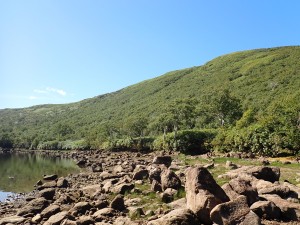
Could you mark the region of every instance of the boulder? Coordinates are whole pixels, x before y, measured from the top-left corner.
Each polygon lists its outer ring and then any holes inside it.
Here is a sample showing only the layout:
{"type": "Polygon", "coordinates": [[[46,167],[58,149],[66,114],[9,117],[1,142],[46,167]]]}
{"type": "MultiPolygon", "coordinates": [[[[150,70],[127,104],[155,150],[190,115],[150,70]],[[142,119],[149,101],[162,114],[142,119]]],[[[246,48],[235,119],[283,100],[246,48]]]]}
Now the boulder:
{"type": "Polygon", "coordinates": [[[251,181],[245,181],[239,177],[234,179],[233,178],[230,182],[229,180],[229,184],[231,187],[237,194],[246,196],[247,197],[247,201],[249,207],[251,205],[255,202],[259,200],[257,190],[253,188],[250,182],[251,181]]]}
{"type": "Polygon", "coordinates": [[[264,195],[260,195],[260,198],[265,199],[272,202],[278,207],[280,208],[282,215],[283,219],[287,220],[298,221],[300,220],[300,204],[291,202],[287,200],[281,198],[277,195],[266,194],[264,195]]]}
{"type": "Polygon", "coordinates": [[[270,187],[263,188],[258,190],[258,192],[260,195],[269,194],[275,194],[281,197],[281,198],[285,198],[289,197],[290,193],[290,189],[286,186],[279,184],[275,185],[274,185],[270,187]]]}
{"type": "Polygon", "coordinates": [[[241,195],[234,191],[232,187],[229,183],[226,183],[220,187],[225,191],[225,192],[227,196],[228,196],[230,200],[233,200],[240,196],[241,196],[241,195]]]}
{"type": "Polygon", "coordinates": [[[77,216],[79,214],[83,215],[88,210],[93,206],[89,205],[91,204],[87,202],[79,202],[75,204],[73,208],[71,208],[69,212],[73,215],[77,216]]]}
{"type": "Polygon", "coordinates": [[[200,225],[200,224],[196,216],[191,210],[187,209],[176,209],[172,211],[158,219],[148,222],[147,225],[200,225]]]}
{"type": "Polygon", "coordinates": [[[112,200],[110,204],[110,208],[117,210],[122,211],[126,209],[124,202],[124,196],[119,194],[120,195],[118,195],[112,200]]]}
{"type": "Polygon", "coordinates": [[[40,190],[48,188],[53,188],[57,187],[57,182],[55,181],[50,181],[43,184],[43,185],[38,187],[38,190],[40,190]]]}
{"type": "Polygon", "coordinates": [[[118,194],[125,194],[126,192],[130,192],[135,186],[134,184],[130,183],[122,183],[112,188],[111,192],[118,194]]]}
{"type": "Polygon", "coordinates": [[[68,179],[67,181],[64,177],[60,177],[57,181],[57,187],[60,188],[67,188],[69,185],[68,179]]]}
{"type": "Polygon", "coordinates": [[[53,188],[46,188],[48,189],[43,189],[43,190],[39,192],[39,196],[42,197],[43,197],[48,200],[53,200],[53,198],[55,194],[55,189],[53,188]]]}
{"type": "Polygon", "coordinates": [[[153,180],[151,186],[151,191],[157,192],[161,192],[162,190],[161,184],[156,180],[153,180]]]}
{"type": "Polygon", "coordinates": [[[100,222],[107,217],[111,218],[112,217],[115,215],[116,211],[114,209],[110,208],[105,208],[101,209],[95,212],[92,217],[93,217],[94,220],[98,222],[98,221],[100,222]]]}
{"type": "Polygon", "coordinates": [[[168,167],[171,165],[172,160],[171,156],[157,156],[153,159],[152,163],[155,164],[163,164],[168,167]]]}
{"type": "Polygon", "coordinates": [[[176,190],[171,188],[167,188],[161,195],[162,202],[169,203],[173,201],[174,200],[174,196],[179,192],[176,190]]]}
{"type": "Polygon", "coordinates": [[[62,211],[64,212],[61,212],[51,216],[44,224],[45,225],[57,225],[61,224],[62,221],[66,218],[68,213],[66,211],[62,211]]]}
{"type": "Polygon", "coordinates": [[[95,223],[94,219],[90,216],[86,216],[84,215],[79,217],[78,221],[80,225],[90,225],[95,223]]]}
{"type": "Polygon", "coordinates": [[[269,220],[279,220],[281,217],[281,211],[273,202],[269,201],[259,201],[257,202],[256,202],[249,208],[261,218],[269,220]]]}
{"type": "Polygon", "coordinates": [[[231,179],[241,176],[239,177],[244,177],[247,175],[253,176],[253,177],[274,183],[274,182],[279,180],[280,176],[280,169],[277,167],[256,166],[255,166],[243,166],[243,167],[233,170],[229,171],[226,173],[227,177],[231,178],[231,179]]]}
{"type": "Polygon", "coordinates": [[[161,168],[158,166],[152,166],[154,165],[150,166],[148,172],[149,170],[149,177],[150,183],[154,180],[159,181],[157,182],[161,183],[161,176],[162,168],[161,168]]]}
{"type": "Polygon", "coordinates": [[[212,176],[206,168],[200,167],[193,168],[189,168],[187,171],[185,189],[186,190],[187,208],[192,210],[196,215],[198,217],[199,221],[205,224],[211,224],[210,211],[217,205],[230,200],[224,191],[216,182],[212,176]]]}
{"type": "Polygon", "coordinates": [[[166,190],[167,188],[171,188],[177,190],[181,187],[181,180],[179,178],[173,171],[170,170],[166,170],[161,173],[161,182],[162,190],[166,190]]]}
{"type": "Polygon", "coordinates": [[[247,200],[246,196],[240,196],[234,200],[228,202],[222,203],[214,207],[210,213],[210,217],[212,221],[216,224],[221,225],[241,224],[245,225],[249,224],[253,225],[260,224],[260,219],[255,213],[251,212],[249,206],[248,208],[247,200]],[[246,223],[250,221],[250,223],[246,223]]]}
{"type": "Polygon", "coordinates": [[[23,207],[18,210],[17,214],[19,216],[25,215],[31,213],[36,214],[40,212],[48,205],[48,201],[45,198],[41,197],[39,198],[37,198],[31,201],[23,207]]]}
{"type": "Polygon", "coordinates": [[[9,224],[20,224],[22,223],[27,219],[25,218],[24,217],[15,215],[16,216],[11,216],[3,218],[0,219],[0,225],[9,224]]]}
{"type": "Polygon", "coordinates": [[[57,205],[53,205],[55,204],[51,205],[47,207],[40,213],[41,217],[46,218],[48,218],[57,213],[60,212],[60,207],[57,205]]]}
{"type": "Polygon", "coordinates": [[[131,179],[136,180],[143,180],[148,178],[149,176],[149,171],[145,169],[142,169],[133,173],[133,178],[131,179]]]}

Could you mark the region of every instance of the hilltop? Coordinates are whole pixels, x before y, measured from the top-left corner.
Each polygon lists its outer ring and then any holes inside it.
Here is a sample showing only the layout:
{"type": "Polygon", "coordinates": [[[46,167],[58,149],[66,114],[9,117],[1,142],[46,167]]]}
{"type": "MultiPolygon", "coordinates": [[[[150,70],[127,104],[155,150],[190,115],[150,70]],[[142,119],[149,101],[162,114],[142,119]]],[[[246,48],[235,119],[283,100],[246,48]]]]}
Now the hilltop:
{"type": "MultiPolygon", "coordinates": [[[[162,135],[162,131],[154,128],[159,118],[176,100],[193,99],[198,112],[205,111],[206,118],[203,113],[198,114],[192,129],[219,128],[217,123],[206,115],[214,115],[212,110],[215,100],[215,96],[220,96],[224,91],[239,101],[242,114],[229,124],[226,128],[235,129],[241,129],[259,124],[263,125],[270,124],[269,119],[279,123],[284,123],[281,116],[290,115],[294,118],[288,119],[293,123],[299,119],[294,116],[299,112],[300,94],[300,46],[291,46],[266,49],[259,49],[232,53],[218,57],[200,66],[170,72],[156,78],[144,81],[112,93],[98,96],[75,103],[59,105],[42,105],[21,109],[8,109],[0,110],[0,135],[3,143],[10,143],[16,147],[34,148],[42,143],[50,141],[67,141],[71,143],[87,143],[96,145],[102,141],[104,136],[113,136],[111,127],[116,128],[113,134],[118,138],[128,136],[128,132],[120,132],[126,128],[126,124],[141,118],[146,120],[143,133],[152,136],[162,135]],[[279,113],[278,108],[283,108],[279,113]],[[270,115],[277,118],[271,119],[270,115]]],[[[181,126],[185,129],[190,127],[181,126]]]]}

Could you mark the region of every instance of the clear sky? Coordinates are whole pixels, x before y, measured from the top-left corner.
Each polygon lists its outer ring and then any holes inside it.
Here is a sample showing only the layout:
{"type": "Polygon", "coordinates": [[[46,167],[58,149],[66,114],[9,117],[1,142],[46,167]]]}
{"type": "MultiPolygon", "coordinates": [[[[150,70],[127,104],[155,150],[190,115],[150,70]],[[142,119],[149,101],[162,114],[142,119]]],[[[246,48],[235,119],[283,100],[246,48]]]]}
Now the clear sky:
{"type": "Polygon", "coordinates": [[[169,71],[200,65],[220,55],[242,50],[293,45],[300,45],[300,0],[283,1],[257,0],[246,1],[236,0],[150,0],[41,0],[0,0],[0,108],[16,108],[49,103],[65,103],[77,101],[117,90],[135,83],[161,75],[169,71]]]}

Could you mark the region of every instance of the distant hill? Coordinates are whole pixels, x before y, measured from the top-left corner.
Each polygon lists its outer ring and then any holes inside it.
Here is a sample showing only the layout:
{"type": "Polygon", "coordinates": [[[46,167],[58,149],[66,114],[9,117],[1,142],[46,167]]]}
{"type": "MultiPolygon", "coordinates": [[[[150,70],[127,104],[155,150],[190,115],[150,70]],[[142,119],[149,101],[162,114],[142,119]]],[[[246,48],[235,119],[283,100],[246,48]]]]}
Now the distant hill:
{"type": "MultiPolygon", "coordinates": [[[[119,127],[123,126],[127,118],[135,118],[140,117],[147,118],[147,134],[156,134],[151,126],[164,111],[167,105],[177,99],[194,98],[198,101],[197,107],[203,108],[212,103],[208,100],[221,90],[229,90],[230,94],[241,100],[242,107],[244,112],[251,108],[254,113],[254,124],[263,116],[269,114],[277,104],[288,102],[300,103],[300,46],[291,46],[266,49],[261,49],[232,53],[215,58],[204,65],[170,72],[156,78],[144,81],[112,93],[105,94],[75,103],[58,105],[42,105],[21,109],[6,109],[0,110],[0,138],[5,139],[11,139],[16,146],[28,147],[34,142],[41,142],[58,140],[70,140],[97,139],[104,127],[108,124],[118,124],[119,127]]],[[[196,124],[196,128],[214,127],[213,124],[196,124]]]]}

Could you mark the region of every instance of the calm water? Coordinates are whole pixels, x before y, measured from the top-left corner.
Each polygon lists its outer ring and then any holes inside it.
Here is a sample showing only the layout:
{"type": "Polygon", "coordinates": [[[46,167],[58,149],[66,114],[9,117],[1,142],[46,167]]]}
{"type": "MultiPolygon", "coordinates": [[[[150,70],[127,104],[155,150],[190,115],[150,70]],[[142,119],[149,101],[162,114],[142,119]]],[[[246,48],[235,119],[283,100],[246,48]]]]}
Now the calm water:
{"type": "Polygon", "coordinates": [[[44,174],[56,174],[59,176],[66,176],[67,174],[79,172],[79,169],[73,161],[71,160],[59,158],[51,158],[43,156],[36,154],[7,154],[0,154],[0,202],[6,199],[8,195],[12,193],[29,192],[33,190],[35,185],[38,180],[42,180],[44,174]]]}

